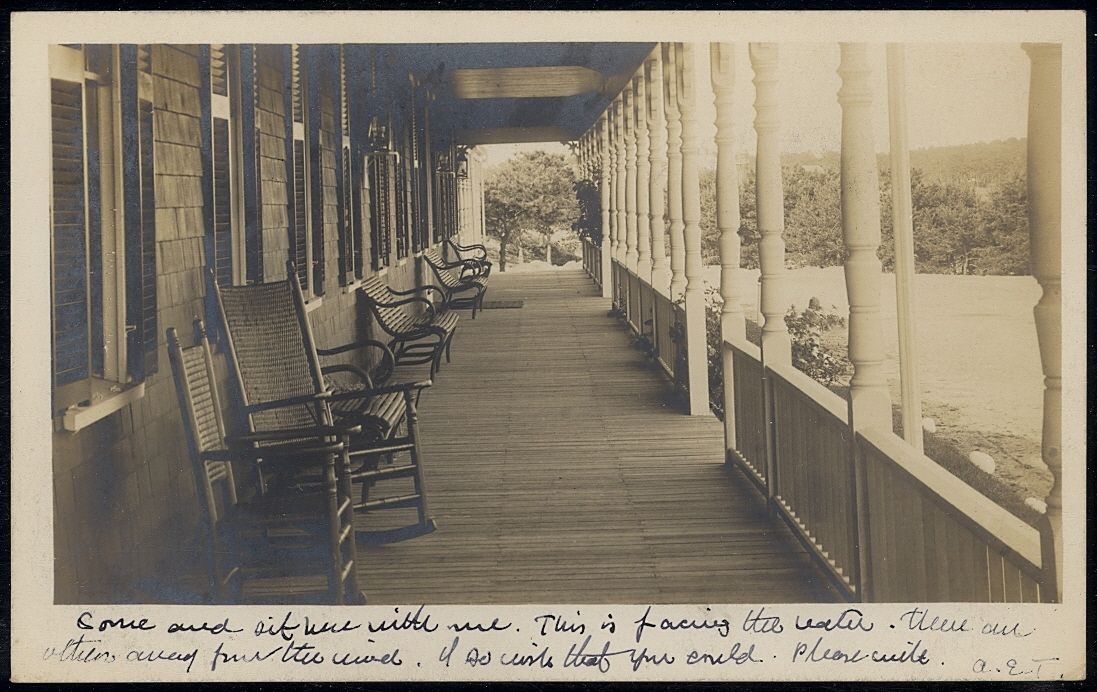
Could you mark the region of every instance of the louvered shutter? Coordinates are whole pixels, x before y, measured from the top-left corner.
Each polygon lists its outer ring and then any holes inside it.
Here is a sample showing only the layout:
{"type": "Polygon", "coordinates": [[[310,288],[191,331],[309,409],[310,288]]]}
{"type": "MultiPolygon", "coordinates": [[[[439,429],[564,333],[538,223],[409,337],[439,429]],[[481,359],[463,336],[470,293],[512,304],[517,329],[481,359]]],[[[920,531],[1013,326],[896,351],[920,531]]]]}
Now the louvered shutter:
{"type": "Polygon", "coordinates": [[[379,269],[389,265],[391,249],[391,236],[393,217],[393,192],[395,163],[395,157],[387,152],[377,152],[370,156],[369,160],[372,207],[371,216],[373,231],[373,241],[371,251],[374,269],[379,269]]]}
{"type": "MultiPolygon", "coordinates": [[[[206,260],[215,281],[222,286],[232,286],[234,282],[235,250],[233,234],[232,127],[231,116],[232,110],[228,100],[231,63],[226,46],[214,43],[201,53],[203,78],[201,97],[202,123],[203,170],[206,181],[204,185],[204,212],[206,216],[206,260]]],[[[207,319],[209,329],[214,329],[217,321],[213,319],[207,319]]]]}
{"type": "Polygon", "coordinates": [[[120,96],[121,110],[124,226],[126,254],[126,288],[127,372],[134,381],[140,381],[157,371],[157,345],[156,251],[153,128],[151,89],[140,89],[141,78],[150,80],[152,58],[147,46],[122,45],[120,49],[120,96]]]}
{"type": "Polygon", "coordinates": [[[364,278],[365,262],[366,253],[372,254],[373,223],[370,181],[368,157],[358,156],[355,162],[358,173],[355,190],[358,206],[359,219],[358,228],[359,233],[358,237],[359,241],[355,248],[355,273],[358,278],[364,278]]]}
{"type": "Polygon", "coordinates": [[[214,275],[220,286],[233,286],[233,259],[231,177],[230,154],[231,142],[229,121],[223,118],[213,117],[212,126],[213,234],[213,261],[214,275]]]}
{"type": "Polygon", "coordinates": [[[306,177],[305,166],[305,143],[303,129],[304,116],[301,95],[300,48],[296,45],[286,47],[285,56],[287,67],[285,71],[284,97],[287,101],[285,111],[291,115],[286,119],[287,175],[289,222],[289,259],[293,262],[297,280],[303,291],[308,294],[308,268],[307,200],[305,186],[306,177]]]}
{"type": "Polygon", "coordinates": [[[52,229],[52,292],[53,374],[55,387],[85,379],[89,374],[89,346],[87,276],[87,237],[85,199],[85,169],[83,123],[83,91],[81,83],[52,79],[51,83],[52,229]]]}
{"type": "Polygon", "coordinates": [[[254,45],[239,45],[238,50],[238,76],[240,89],[241,167],[244,217],[243,224],[247,283],[262,283],[264,274],[263,259],[262,198],[259,178],[259,161],[256,76],[255,49],[254,45]]]}
{"type": "Polygon", "coordinates": [[[398,260],[406,257],[408,249],[409,213],[408,178],[408,162],[406,142],[406,129],[401,127],[401,135],[399,145],[400,154],[397,158],[395,180],[396,227],[397,255],[398,260]]]}
{"type": "Polygon", "coordinates": [[[349,106],[346,77],[345,53],[341,45],[338,50],[338,89],[337,98],[339,113],[336,135],[337,168],[336,172],[339,215],[339,276],[341,285],[346,285],[354,281],[354,261],[355,245],[352,214],[352,187],[350,171],[349,106]]]}
{"type": "Polygon", "coordinates": [[[321,81],[320,56],[316,55],[317,47],[306,47],[305,52],[306,71],[305,98],[308,116],[306,120],[307,139],[306,152],[309,158],[307,183],[313,194],[310,197],[312,268],[312,278],[313,294],[318,296],[324,294],[325,268],[325,256],[323,202],[323,183],[321,167],[320,108],[319,94],[321,81]]]}

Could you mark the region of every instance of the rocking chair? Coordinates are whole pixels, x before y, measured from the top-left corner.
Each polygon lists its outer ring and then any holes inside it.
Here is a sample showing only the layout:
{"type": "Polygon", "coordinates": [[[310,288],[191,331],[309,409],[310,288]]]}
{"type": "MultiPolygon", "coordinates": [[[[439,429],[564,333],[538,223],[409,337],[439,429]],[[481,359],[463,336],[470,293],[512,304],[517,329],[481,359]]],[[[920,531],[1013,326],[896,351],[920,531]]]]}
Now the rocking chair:
{"type": "Polygon", "coordinates": [[[352,508],[353,503],[344,440],[347,432],[329,425],[322,407],[313,407],[320,423],[305,427],[226,436],[210,349],[202,322],[195,323],[196,345],[183,347],[174,328],[167,329],[169,354],[200,505],[201,521],[207,541],[207,571],[210,598],[219,603],[308,601],[310,590],[294,578],[326,574],[326,602],[342,605],[366,602],[358,587],[352,508]],[[280,467],[297,467],[303,465],[322,468],[322,481],[312,490],[269,491],[263,483],[264,473],[280,467]],[[251,462],[258,486],[245,498],[236,484],[233,463],[251,462]],[[261,586],[257,579],[267,579],[267,589],[246,591],[246,586],[261,586]],[[275,599],[279,589],[286,595],[275,599]]]}
{"type": "MultiPolygon", "coordinates": [[[[359,544],[386,543],[404,540],[435,531],[436,524],[429,514],[421,458],[416,407],[417,394],[432,384],[428,381],[376,386],[367,371],[351,363],[321,367],[296,274],[291,269],[286,280],[245,286],[214,287],[225,329],[225,344],[234,378],[252,429],[258,431],[307,425],[317,405],[329,413],[335,425],[354,429],[349,436],[350,479],[360,487],[361,499],[353,505],[356,514],[364,515],[391,509],[416,508],[417,522],[393,528],[354,531],[359,544]],[[412,478],[413,490],[370,496],[378,481],[412,478]],[[338,372],[349,375],[354,382],[338,391],[325,381],[325,376],[338,372]],[[406,451],[409,461],[400,463],[380,463],[406,451]]],[[[346,352],[365,346],[381,349],[389,362],[393,356],[382,343],[368,340],[333,348],[326,352],[346,352]]],[[[307,484],[316,480],[298,477],[287,482],[307,484]]]]}

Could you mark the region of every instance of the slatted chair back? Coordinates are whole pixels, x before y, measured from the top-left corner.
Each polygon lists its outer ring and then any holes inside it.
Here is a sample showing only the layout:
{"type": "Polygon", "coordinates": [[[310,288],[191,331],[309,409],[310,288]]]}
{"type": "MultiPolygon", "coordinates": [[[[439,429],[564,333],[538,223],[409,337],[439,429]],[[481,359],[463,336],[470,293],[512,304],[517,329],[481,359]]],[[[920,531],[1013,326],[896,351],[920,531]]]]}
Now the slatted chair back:
{"type": "Polygon", "coordinates": [[[168,352],[183,422],[188,451],[194,475],[201,508],[201,519],[209,538],[208,564],[211,587],[219,588],[217,575],[223,572],[219,567],[220,552],[214,548],[217,541],[219,524],[226,510],[237,503],[236,485],[231,463],[226,460],[211,460],[205,458],[206,453],[225,450],[225,432],[209,343],[202,322],[195,323],[196,344],[184,348],[174,327],[167,330],[168,352]]]}
{"type": "MultiPolygon", "coordinates": [[[[324,381],[299,287],[291,274],[290,278],[282,281],[241,286],[215,287],[225,331],[226,345],[238,388],[245,406],[317,394],[324,390],[324,381]]],[[[258,431],[327,424],[330,417],[325,407],[316,402],[253,412],[249,420],[252,430],[258,431]]]]}
{"type": "Polygon", "coordinates": [[[485,245],[479,244],[461,245],[451,238],[445,240],[445,245],[454,255],[458,259],[472,259],[485,262],[487,261],[487,251],[485,245]],[[464,253],[468,253],[470,257],[465,257],[464,253]]]}
{"type": "Polygon", "coordinates": [[[436,277],[442,283],[444,288],[450,289],[458,287],[462,285],[462,281],[458,270],[447,267],[448,263],[435,247],[424,252],[423,257],[431,267],[436,277]]]}
{"type": "Polygon", "coordinates": [[[397,301],[399,297],[391,293],[388,286],[380,279],[374,276],[363,280],[359,290],[368,298],[370,308],[381,323],[391,329],[406,331],[412,329],[416,325],[402,306],[389,306],[385,304],[397,301]]]}

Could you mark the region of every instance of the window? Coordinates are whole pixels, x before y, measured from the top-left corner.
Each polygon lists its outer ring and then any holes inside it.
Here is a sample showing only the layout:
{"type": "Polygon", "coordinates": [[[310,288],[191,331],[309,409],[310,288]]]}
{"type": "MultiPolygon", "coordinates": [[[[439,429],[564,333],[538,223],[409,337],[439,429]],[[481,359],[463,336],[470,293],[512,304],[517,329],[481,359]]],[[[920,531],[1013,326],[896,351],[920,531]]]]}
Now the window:
{"type": "Polygon", "coordinates": [[[212,224],[208,226],[209,246],[212,250],[208,260],[219,285],[228,286],[243,284],[246,276],[245,253],[245,239],[242,228],[242,211],[238,206],[240,182],[237,154],[239,150],[238,121],[238,107],[233,106],[238,97],[238,54],[235,47],[215,44],[209,47],[211,134],[212,224]]]}
{"type": "Polygon", "coordinates": [[[437,209],[438,213],[433,236],[434,242],[437,243],[452,236],[455,223],[455,203],[456,181],[454,149],[450,146],[438,151],[436,168],[437,174],[437,209]]]}
{"type": "Polygon", "coordinates": [[[390,265],[391,237],[395,222],[395,206],[394,202],[397,153],[389,149],[387,130],[382,124],[379,118],[375,117],[371,122],[369,130],[369,140],[370,152],[367,157],[368,185],[370,190],[371,248],[372,267],[377,271],[390,265]]]}
{"type": "Polygon", "coordinates": [[[73,431],[111,411],[110,403],[157,371],[156,258],[151,56],[148,46],[50,46],[51,110],[51,302],[54,411],[65,411],[64,426],[73,431]],[[133,143],[123,149],[120,142],[133,143]]]}

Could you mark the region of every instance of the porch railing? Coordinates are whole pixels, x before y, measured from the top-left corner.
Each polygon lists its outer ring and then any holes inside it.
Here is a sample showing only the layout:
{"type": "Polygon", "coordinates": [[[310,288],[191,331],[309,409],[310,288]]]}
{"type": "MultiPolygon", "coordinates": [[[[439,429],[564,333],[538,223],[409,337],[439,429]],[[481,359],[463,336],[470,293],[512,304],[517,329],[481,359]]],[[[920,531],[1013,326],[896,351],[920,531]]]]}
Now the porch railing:
{"type": "Polygon", "coordinates": [[[736,448],[729,450],[729,456],[734,456],[746,471],[748,476],[766,493],[769,474],[767,466],[767,416],[764,408],[757,403],[763,401],[763,374],[759,348],[747,342],[726,344],[732,358],[734,389],[733,408],[734,422],[738,443],[736,448]]]}
{"type": "Polygon", "coordinates": [[[602,273],[602,254],[601,247],[595,244],[588,238],[583,238],[581,245],[582,251],[582,264],[585,271],[600,289],[603,281],[602,273]]]}
{"type": "Polygon", "coordinates": [[[855,431],[845,400],[787,364],[763,364],[761,352],[751,344],[724,342],[733,366],[735,441],[728,454],[769,497],[772,509],[781,515],[849,599],[865,601],[929,601],[1047,602],[1055,600],[1055,575],[1044,567],[1052,538],[1047,522],[1038,528],[1028,525],[898,438],[891,430],[869,429],[855,431]]]}
{"type": "Polygon", "coordinates": [[[685,311],[682,305],[673,301],[670,297],[621,263],[613,259],[611,265],[614,306],[634,334],[645,339],[650,347],[652,356],[671,380],[679,385],[684,369],[682,359],[685,353],[685,311]]]}
{"type": "Polygon", "coordinates": [[[861,531],[865,542],[865,579],[871,600],[1034,602],[1054,600],[1054,587],[1049,594],[1041,582],[1053,585],[1056,579],[1042,574],[1041,532],[1011,514],[903,442],[890,431],[871,429],[856,434],[856,447],[865,499],[861,531]]]}

